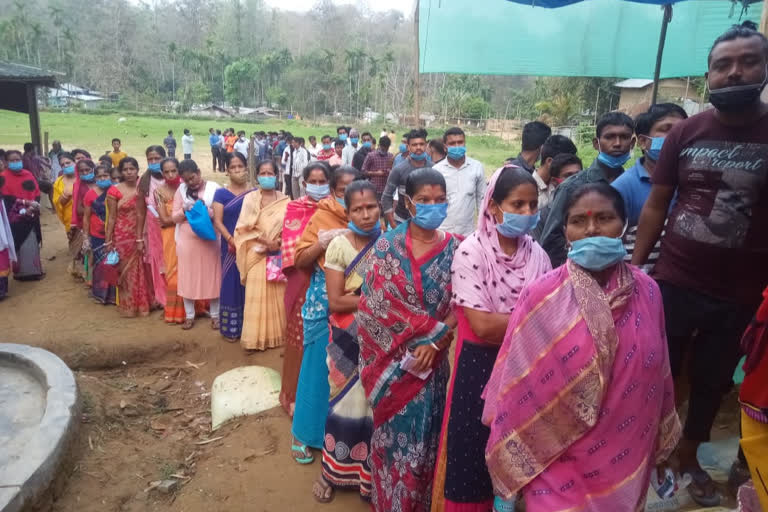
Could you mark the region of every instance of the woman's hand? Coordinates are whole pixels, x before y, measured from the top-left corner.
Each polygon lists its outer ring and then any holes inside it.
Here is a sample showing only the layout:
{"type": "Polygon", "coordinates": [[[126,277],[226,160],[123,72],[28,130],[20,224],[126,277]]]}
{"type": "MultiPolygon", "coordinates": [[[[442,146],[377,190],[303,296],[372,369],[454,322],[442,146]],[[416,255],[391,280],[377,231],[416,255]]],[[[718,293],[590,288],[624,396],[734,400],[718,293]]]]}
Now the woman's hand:
{"type": "Polygon", "coordinates": [[[445,318],[446,319],[442,322],[447,325],[449,328],[454,329],[457,327],[457,320],[453,312],[452,312],[445,318]]]}
{"type": "Polygon", "coordinates": [[[81,250],[82,252],[86,252],[90,250],[91,249],[90,238],[91,237],[85,236],[82,243],[81,250]]]}
{"type": "Polygon", "coordinates": [[[423,372],[432,368],[435,358],[438,352],[431,344],[429,345],[420,345],[413,351],[413,355],[416,359],[416,371],[423,372]]]}
{"type": "Polygon", "coordinates": [[[451,345],[454,339],[455,335],[453,329],[452,331],[447,332],[445,336],[436,344],[440,350],[444,350],[448,349],[451,345]]]}
{"type": "Polygon", "coordinates": [[[144,252],[145,247],[143,239],[137,239],[136,242],[136,247],[137,251],[142,252],[144,252]]]}

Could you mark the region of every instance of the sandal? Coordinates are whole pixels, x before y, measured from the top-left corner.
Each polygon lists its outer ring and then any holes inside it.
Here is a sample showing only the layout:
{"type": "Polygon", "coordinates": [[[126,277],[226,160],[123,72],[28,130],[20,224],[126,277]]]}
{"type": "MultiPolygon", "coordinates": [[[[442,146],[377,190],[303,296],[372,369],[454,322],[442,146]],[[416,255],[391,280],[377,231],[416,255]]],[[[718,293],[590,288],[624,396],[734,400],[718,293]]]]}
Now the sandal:
{"type": "Polygon", "coordinates": [[[334,489],[321,475],[313,484],[312,492],[314,499],[320,503],[329,503],[333,500],[334,496],[334,489]]]}
{"type": "Polygon", "coordinates": [[[701,468],[691,468],[681,472],[682,475],[688,474],[692,477],[692,481],[688,488],[689,493],[694,502],[703,507],[715,507],[720,505],[721,501],[721,497],[715,486],[714,482],[709,474],[701,468]]]}
{"type": "Polygon", "coordinates": [[[294,438],[291,449],[292,451],[294,460],[298,463],[303,465],[310,464],[314,461],[314,457],[309,449],[307,445],[301,443],[294,438]]]}
{"type": "Polygon", "coordinates": [[[214,330],[219,330],[220,326],[220,322],[219,318],[211,318],[211,328],[214,330]]]}
{"type": "Polygon", "coordinates": [[[237,343],[239,340],[239,338],[235,338],[226,336],[223,336],[224,341],[228,343],[237,343]]]}
{"type": "Polygon", "coordinates": [[[181,327],[183,330],[187,330],[192,329],[192,328],[194,324],[194,319],[185,319],[181,327]]]}

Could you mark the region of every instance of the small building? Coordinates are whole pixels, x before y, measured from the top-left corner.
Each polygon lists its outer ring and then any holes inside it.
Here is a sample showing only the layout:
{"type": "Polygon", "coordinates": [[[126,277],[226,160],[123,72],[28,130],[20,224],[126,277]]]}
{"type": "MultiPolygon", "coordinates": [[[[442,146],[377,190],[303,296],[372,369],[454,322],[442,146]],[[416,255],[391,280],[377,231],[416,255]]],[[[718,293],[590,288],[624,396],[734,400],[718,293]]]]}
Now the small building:
{"type": "Polygon", "coordinates": [[[37,148],[38,152],[42,151],[40,127],[37,98],[37,87],[55,87],[57,73],[30,66],[0,61],[0,109],[8,110],[29,114],[29,119],[32,144],[37,148]]]}
{"type": "Polygon", "coordinates": [[[224,118],[226,117],[231,118],[235,115],[230,111],[224,108],[212,104],[207,106],[193,106],[189,111],[188,115],[193,116],[201,116],[215,118],[224,118]]]}
{"type": "MultiPolygon", "coordinates": [[[[647,79],[627,79],[613,85],[621,90],[618,109],[633,117],[640,113],[647,111],[652,101],[653,85],[653,80],[647,79]]],[[[684,105],[690,102],[700,103],[702,99],[695,87],[689,79],[671,78],[660,80],[657,103],[668,102],[684,105]]]]}
{"type": "Polygon", "coordinates": [[[48,90],[48,106],[63,107],[81,106],[86,109],[90,109],[97,108],[102,105],[105,99],[99,92],[90,90],[70,83],[59,84],[59,87],[48,90]]]}

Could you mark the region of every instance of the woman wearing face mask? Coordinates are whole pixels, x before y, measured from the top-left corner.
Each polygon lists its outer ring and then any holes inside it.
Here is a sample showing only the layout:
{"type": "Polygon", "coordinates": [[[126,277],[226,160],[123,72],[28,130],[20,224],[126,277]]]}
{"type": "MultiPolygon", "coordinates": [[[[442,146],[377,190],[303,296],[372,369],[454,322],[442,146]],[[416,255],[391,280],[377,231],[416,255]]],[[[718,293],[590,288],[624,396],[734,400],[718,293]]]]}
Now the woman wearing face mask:
{"type": "MultiPolygon", "coordinates": [[[[154,194],[154,200],[157,208],[163,246],[164,277],[166,289],[166,303],[164,309],[164,321],[169,324],[183,324],[186,318],[183,299],[178,293],[178,262],[175,237],[176,231],[176,225],[172,216],[174,196],[181,182],[181,177],[178,172],[179,162],[174,158],[167,158],[160,162],[164,183],[156,188],[154,194]]],[[[198,315],[207,312],[207,301],[195,301],[195,310],[198,315]]]]}
{"type": "Polygon", "coordinates": [[[220,295],[220,332],[225,339],[230,342],[236,342],[240,337],[242,329],[245,298],[245,288],[241,280],[241,276],[236,263],[236,251],[234,233],[242,208],[244,199],[251,189],[248,185],[247,157],[236,151],[227,160],[227,165],[230,184],[217,190],[214,196],[213,210],[214,214],[213,221],[215,227],[221,238],[222,281],[220,295]]]}
{"type": "Polygon", "coordinates": [[[151,282],[154,295],[154,302],[162,307],[166,302],[166,283],[163,274],[164,270],[163,257],[163,244],[159,220],[158,205],[155,200],[155,190],[164,184],[161,163],[166,156],[165,149],[158,145],[148,146],[146,151],[147,169],[139,182],[140,195],[137,204],[139,211],[139,220],[137,227],[136,239],[143,239],[140,249],[143,253],[144,262],[149,265],[151,282]]]}
{"type": "Polygon", "coordinates": [[[532,175],[519,167],[506,167],[498,170],[490,179],[478,218],[478,229],[460,245],[454,257],[452,270],[453,304],[458,323],[458,340],[453,372],[443,424],[440,457],[432,500],[438,503],[445,499],[444,511],[449,512],[460,510],[490,510],[494,496],[485,460],[485,451],[489,430],[481,422],[483,403],[481,396],[492,370],[518,297],[523,287],[552,269],[546,252],[528,235],[539,221],[537,184],[532,175]]]}
{"type": "MultiPolygon", "coordinates": [[[[16,260],[13,264],[13,271],[14,279],[21,280],[36,280],[42,278],[44,274],[40,258],[40,247],[42,240],[40,218],[40,191],[34,175],[29,171],[23,168],[21,152],[14,150],[6,151],[7,167],[0,175],[0,192],[8,218],[13,241],[16,260]]],[[[0,296],[5,294],[0,287],[0,296]]]]}
{"type": "MultiPolygon", "coordinates": [[[[297,269],[311,270],[312,274],[302,310],[304,349],[297,388],[292,430],[293,438],[292,452],[295,460],[301,464],[311,463],[314,459],[309,448],[322,449],[325,423],[328,410],[329,384],[326,348],[329,340],[328,305],[325,271],[325,253],[328,246],[335,237],[346,232],[348,220],[344,204],[344,194],[347,186],[359,176],[358,170],[344,165],[333,172],[330,182],[330,196],[320,200],[317,210],[302,234],[295,249],[295,265],[297,269]]],[[[306,192],[310,193],[312,189],[308,187],[306,192]]]]}
{"type": "Polygon", "coordinates": [[[332,501],[334,488],[357,489],[364,500],[370,500],[371,484],[371,472],[367,460],[372,432],[372,412],[367,402],[358,374],[359,347],[357,339],[357,323],[354,316],[360,300],[359,291],[369,267],[369,255],[381,232],[380,211],[375,186],[367,180],[353,181],[345,190],[349,231],[331,241],[326,252],[325,273],[330,316],[331,334],[327,350],[327,363],[329,371],[330,400],[325,429],[325,438],[322,457],[322,473],[313,487],[313,495],[317,501],[325,503],[332,501]]]}
{"type": "Polygon", "coordinates": [[[176,239],[178,264],[177,293],[183,298],[185,317],[182,329],[187,330],[193,327],[196,314],[196,301],[208,300],[210,305],[211,329],[220,330],[219,303],[219,296],[221,284],[220,236],[213,240],[207,240],[198,236],[189,224],[185,212],[191,210],[197,202],[201,201],[207,209],[209,217],[213,216],[212,206],[215,193],[220,187],[217,183],[203,179],[199,168],[194,160],[186,159],[179,164],[179,170],[182,180],[174,195],[172,217],[176,225],[176,239]]]}
{"type": "Polygon", "coordinates": [[[295,266],[295,252],[297,243],[313,215],[317,210],[319,202],[330,194],[329,180],[331,171],[327,164],[318,162],[309,165],[303,171],[304,184],[307,195],[288,203],[282,233],[282,270],[287,279],[284,300],[286,316],[285,348],[283,356],[283,365],[280,402],[284,409],[289,415],[293,415],[296,392],[303,353],[303,322],[301,313],[310,281],[311,269],[300,269],[295,266]]]}
{"type": "Polygon", "coordinates": [[[53,185],[53,201],[57,216],[64,227],[68,236],[70,232],[72,213],[72,204],[73,188],[76,180],[74,160],[71,154],[64,152],[59,155],[59,164],[62,170],[62,174],[56,179],[53,185]]]}
{"type": "Polygon", "coordinates": [[[277,189],[277,171],[272,161],[260,162],[257,171],[258,189],[247,194],[243,200],[242,211],[237,221],[234,240],[237,266],[245,289],[245,314],[242,327],[241,344],[245,350],[264,350],[281,346],[284,341],[285,322],[284,297],[285,283],[280,268],[281,235],[287,203],[291,200],[277,189]]]}
{"type": "Polygon", "coordinates": [[[73,276],[84,281],[90,287],[90,270],[87,259],[87,253],[81,249],[88,234],[83,231],[83,221],[84,209],[83,200],[90,187],[94,185],[95,177],[94,170],[96,165],[89,159],[82,159],[75,162],[75,181],[73,185],[73,194],[71,202],[71,217],[69,241],[69,250],[72,261],[70,272],[73,276]]]}
{"type": "Polygon", "coordinates": [[[153,302],[153,295],[148,270],[143,260],[142,248],[144,242],[143,238],[137,238],[137,226],[139,219],[137,204],[140,195],[138,191],[139,167],[137,160],[131,157],[125,157],[120,161],[119,168],[123,177],[123,182],[108,189],[106,202],[107,206],[106,251],[116,250],[119,256],[118,269],[118,289],[119,299],[118,310],[123,317],[148,316],[153,302]]]}
{"type": "Polygon", "coordinates": [[[109,175],[109,167],[100,164],[94,169],[95,179],[94,185],[85,195],[83,200],[84,204],[83,230],[88,236],[85,240],[83,250],[90,250],[90,258],[92,269],[92,280],[91,297],[97,302],[105,305],[110,304],[116,304],[116,283],[112,280],[106,263],[105,236],[106,206],[107,192],[113,184],[109,175]]]}
{"type": "Polygon", "coordinates": [[[406,180],[406,203],[412,218],[379,238],[372,253],[371,270],[366,274],[357,315],[360,350],[360,378],[373,412],[373,432],[371,444],[372,502],[374,511],[406,510],[423,512],[430,510],[433,477],[446,396],[445,391],[449,374],[448,351],[456,321],[451,311],[451,267],[459,241],[455,236],[437,229],[447,215],[446,184],[442,174],[427,168],[412,171],[406,180]]]}
{"type": "Polygon", "coordinates": [[[621,238],[625,224],[625,206],[619,193],[607,184],[601,182],[583,185],[571,195],[565,209],[565,234],[569,248],[567,263],[529,284],[519,297],[486,390],[483,422],[491,428],[485,457],[499,505],[496,510],[512,510],[515,496],[521,490],[528,512],[574,509],[615,510],[619,503],[626,510],[643,510],[652,468],[663,465],[680,437],[681,429],[675,408],[673,383],[668,361],[662,301],[658,285],[636,267],[625,264],[621,238]]]}

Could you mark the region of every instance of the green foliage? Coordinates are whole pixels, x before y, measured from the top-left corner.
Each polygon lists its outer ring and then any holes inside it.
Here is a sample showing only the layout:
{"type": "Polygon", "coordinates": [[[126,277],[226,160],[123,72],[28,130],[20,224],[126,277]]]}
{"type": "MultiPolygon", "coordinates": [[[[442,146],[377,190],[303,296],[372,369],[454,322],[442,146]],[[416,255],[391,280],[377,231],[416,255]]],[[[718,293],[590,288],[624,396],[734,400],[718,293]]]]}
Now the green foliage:
{"type": "Polygon", "coordinates": [[[201,81],[197,81],[187,84],[182,93],[182,103],[184,111],[188,111],[192,105],[209,103],[211,101],[212,95],[210,88],[206,84],[201,81]]]}
{"type": "Polygon", "coordinates": [[[481,97],[475,96],[476,97],[471,97],[465,100],[462,104],[461,110],[463,115],[462,117],[467,117],[471,119],[484,119],[490,117],[491,111],[490,105],[486,100],[481,97]]]}
{"type": "Polygon", "coordinates": [[[230,104],[238,106],[243,105],[248,91],[251,84],[256,81],[258,68],[250,59],[239,59],[226,67],[224,73],[224,94],[226,99],[230,104]]]}
{"type": "Polygon", "coordinates": [[[283,108],[288,106],[288,102],[289,100],[288,95],[281,87],[277,86],[273,86],[268,89],[266,93],[267,100],[270,105],[277,108],[283,108]]]}

